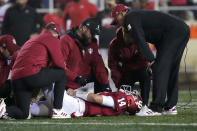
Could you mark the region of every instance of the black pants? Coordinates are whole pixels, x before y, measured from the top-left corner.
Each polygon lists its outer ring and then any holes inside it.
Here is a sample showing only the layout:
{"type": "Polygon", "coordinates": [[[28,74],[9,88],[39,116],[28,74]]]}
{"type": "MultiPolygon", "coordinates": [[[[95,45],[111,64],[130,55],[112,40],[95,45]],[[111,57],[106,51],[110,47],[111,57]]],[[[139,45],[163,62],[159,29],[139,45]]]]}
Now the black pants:
{"type": "Polygon", "coordinates": [[[1,87],[0,88],[0,98],[6,98],[10,96],[11,90],[11,84],[10,80],[7,80],[3,86],[1,87]]]}
{"type": "Polygon", "coordinates": [[[2,87],[0,87],[0,98],[6,98],[5,101],[6,105],[9,106],[14,104],[15,102],[13,95],[13,89],[11,87],[11,81],[9,80],[8,79],[2,87]]]}
{"type": "Polygon", "coordinates": [[[30,102],[34,89],[39,89],[52,85],[53,82],[55,82],[54,93],[54,108],[59,109],[63,108],[62,107],[62,103],[64,94],[65,86],[65,70],[56,68],[43,68],[39,73],[34,75],[19,79],[12,81],[12,86],[13,86],[16,103],[16,106],[13,106],[7,107],[7,112],[10,117],[17,119],[23,119],[27,118],[29,114],[29,110],[30,102]]]}
{"type": "MultiPolygon", "coordinates": [[[[90,75],[88,77],[88,83],[93,82],[94,82],[94,93],[96,94],[104,91],[107,85],[108,88],[109,84],[102,84],[97,81],[99,80],[97,80],[95,75],[93,71],[91,71],[90,75]]],[[[105,68],[106,70],[107,75],[108,73],[108,72],[107,68],[105,68]]]]}
{"type": "Polygon", "coordinates": [[[170,31],[172,32],[167,32],[164,36],[163,40],[162,41],[159,45],[156,45],[157,51],[157,55],[155,63],[153,66],[153,100],[150,106],[151,109],[158,112],[161,112],[163,108],[171,108],[177,104],[178,98],[178,77],[180,62],[185,48],[189,39],[190,35],[189,27],[186,25],[181,25],[180,28],[175,28],[170,31]],[[165,104],[166,93],[167,95],[167,101],[165,104]]]}
{"type": "Polygon", "coordinates": [[[150,90],[150,76],[147,71],[146,68],[147,67],[144,67],[142,68],[128,72],[127,72],[125,76],[123,73],[123,78],[121,80],[121,85],[130,85],[132,86],[136,83],[134,82],[139,82],[140,84],[141,94],[143,105],[148,105],[149,94],[150,90]]]}

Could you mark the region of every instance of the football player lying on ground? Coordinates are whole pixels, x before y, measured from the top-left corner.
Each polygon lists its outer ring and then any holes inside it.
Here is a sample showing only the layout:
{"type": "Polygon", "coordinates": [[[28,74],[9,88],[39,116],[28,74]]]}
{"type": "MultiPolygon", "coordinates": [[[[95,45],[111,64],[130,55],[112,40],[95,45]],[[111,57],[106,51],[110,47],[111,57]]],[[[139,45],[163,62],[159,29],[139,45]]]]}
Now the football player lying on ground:
{"type": "MultiPolygon", "coordinates": [[[[142,103],[141,98],[136,91],[129,91],[121,89],[119,91],[115,92],[103,92],[98,94],[83,92],[77,92],[71,89],[70,88],[67,92],[65,91],[64,95],[63,104],[63,108],[62,108],[66,114],[65,118],[78,117],[102,116],[116,116],[121,115],[127,112],[130,114],[134,114],[140,110],[142,106],[142,103]]],[[[31,111],[32,115],[37,116],[50,116],[51,114],[51,107],[49,101],[40,101],[36,103],[33,103],[31,107],[31,111]],[[47,112],[43,112],[43,108],[47,110],[47,112]]]]}

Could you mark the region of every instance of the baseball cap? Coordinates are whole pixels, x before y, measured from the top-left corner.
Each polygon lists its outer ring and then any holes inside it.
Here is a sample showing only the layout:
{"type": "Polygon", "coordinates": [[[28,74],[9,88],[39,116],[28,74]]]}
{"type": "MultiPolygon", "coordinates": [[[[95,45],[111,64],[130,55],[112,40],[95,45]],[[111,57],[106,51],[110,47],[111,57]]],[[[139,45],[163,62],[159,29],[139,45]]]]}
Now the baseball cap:
{"type": "Polygon", "coordinates": [[[13,53],[19,49],[19,47],[16,43],[16,41],[14,37],[10,35],[4,35],[0,37],[0,46],[6,48],[7,48],[10,53],[13,53]]]}
{"type": "Polygon", "coordinates": [[[59,36],[61,34],[61,30],[59,25],[58,24],[54,22],[52,22],[48,23],[45,27],[46,29],[50,29],[58,33],[59,36]]]}
{"type": "Polygon", "coordinates": [[[112,14],[111,14],[113,18],[113,20],[111,24],[112,25],[116,25],[117,23],[116,24],[116,19],[117,15],[121,12],[129,9],[128,7],[122,4],[119,4],[115,6],[112,10],[112,14]]]}
{"type": "Polygon", "coordinates": [[[95,35],[99,35],[100,33],[100,27],[99,23],[98,23],[96,18],[94,17],[89,18],[85,19],[82,23],[82,25],[88,27],[86,28],[90,29],[91,34],[95,35]]]}

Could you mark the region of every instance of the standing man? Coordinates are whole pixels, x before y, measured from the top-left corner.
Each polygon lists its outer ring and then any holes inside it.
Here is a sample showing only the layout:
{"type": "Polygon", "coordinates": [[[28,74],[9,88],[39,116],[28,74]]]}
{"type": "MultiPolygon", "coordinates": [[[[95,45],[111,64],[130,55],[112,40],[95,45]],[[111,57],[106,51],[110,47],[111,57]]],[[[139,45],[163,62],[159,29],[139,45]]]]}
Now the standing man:
{"type": "Polygon", "coordinates": [[[135,82],[139,82],[140,84],[141,94],[143,105],[143,110],[147,108],[149,96],[150,86],[150,76],[148,71],[147,70],[148,63],[144,58],[140,52],[138,50],[136,45],[133,40],[123,27],[120,27],[117,31],[117,37],[114,38],[111,42],[109,47],[108,58],[108,65],[111,71],[111,77],[115,84],[117,88],[121,87],[121,85],[129,85],[132,87],[134,86],[135,82]]]}
{"type": "Polygon", "coordinates": [[[119,4],[113,9],[112,14],[114,18],[113,24],[117,24],[125,27],[128,31],[130,35],[134,40],[139,50],[145,58],[147,60],[150,62],[149,68],[153,67],[153,98],[152,102],[150,106],[151,111],[149,111],[144,115],[150,116],[161,115],[163,109],[166,110],[162,113],[167,114],[177,114],[176,106],[178,99],[178,75],[180,63],[185,47],[186,46],[190,36],[190,31],[188,26],[181,20],[177,18],[170,15],[155,11],[133,10],[128,10],[128,8],[121,4],[119,4]],[[156,59],[146,42],[149,42],[154,44],[157,50],[156,59]],[[167,93],[167,100],[165,103],[166,94],[167,93]]]}
{"type": "Polygon", "coordinates": [[[4,0],[0,0],[0,35],[2,31],[2,26],[4,17],[7,10],[8,9],[12,6],[13,2],[14,1],[10,1],[10,0],[9,1],[5,3],[4,0]]]}
{"type": "Polygon", "coordinates": [[[14,91],[16,103],[16,106],[6,107],[3,100],[0,98],[0,117],[8,116],[12,118],[19,119],[25,119],[28,117],[29,113],[30,102],[32,94],[35,89],[45,88],[44,87],[52,85],[53,81],[55,83],[54,92],[54,96],[53,111],[52,118],[65,118],[64,114],[61,110],[65,87],[65,69],[64,71],[65,66],[62,53],[61,53],[59,37],[60,33],[60,28],[57,24],[53,23],[49,23],[46,27],[45,31],[38,36],[34,38],[27,41],[20,51],[19,55],[18,55],[13,67],[12,72],[11,81],[12,79],[12,84],[14,91]]]}
{"type": "Polygon", "coordinates": [[[66,75],[66,87],[69,88],[75,89],[85,85],[90,82],[94,82],[94,88],[96,93],[101,92],[107,91],[111,91],[111,89],[109,85],[109,82],[107,72],[103,61],[101,56],[98,51],[98,47],[96,38],[94,36],[99,34],[100,29],[99,25],[96,21],[96,18],[87,18],[87,19],[83,21],[81,25],[78,27],[74,28],[61,37],[61,41],[62,51],[64,56],[64,60],[67,64],[66,69],[67,74],[66,75]]]}
{"type": "Polygon", "coordinates": [[[21,47],[30,37],[31,35],[39,33],[43,24],[41,17],[36,13],[35,9],[34,9],[27,5],[28,0],[16,0],[16,3],[8,9],[4,17],[2,28],[2,34],[9,34],[14,36],[18,45],[21,47]]]}

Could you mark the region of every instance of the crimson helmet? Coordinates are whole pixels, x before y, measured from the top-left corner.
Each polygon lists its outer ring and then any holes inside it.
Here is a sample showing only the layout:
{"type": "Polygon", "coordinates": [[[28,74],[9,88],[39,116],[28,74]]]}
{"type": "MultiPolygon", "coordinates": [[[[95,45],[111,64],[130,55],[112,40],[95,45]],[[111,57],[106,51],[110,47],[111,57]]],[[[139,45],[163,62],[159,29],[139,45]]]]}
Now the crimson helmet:
{"type": "Polygon", "coordinates": [[[140,111],[142,107],[142,101],[140,95],[136,94],[129,94],[131,95],[127,95],[127,103],[128,109],[127,110],[130,114],[134,114],[140,111]]]}
{"type": "Polygon", "coordinates": [[[116,19],[117,15],[121,12],[129,9],[128,7],[122,4],[119,4],[112,9],[112,14],[111,14],[113,18],[113,20],[111,24],[111,25],[115,25],[116,23],[116,19]]]}
{"type": "Polygon", "coordinates": [[[120,87],[120,91],[121,91],[127,95],[126,97],[127,99],[127,111],[131,114],[133,115],[141,110],[142,106],[142,100],[140,96],[138,91],[136,90],[132,90],[132,87],[128,85],[123,85],[120,87]]]}

